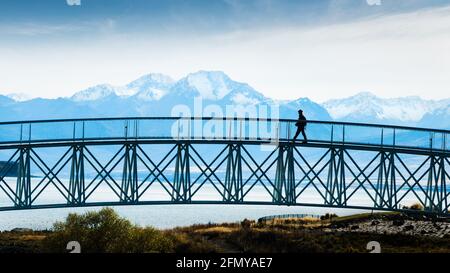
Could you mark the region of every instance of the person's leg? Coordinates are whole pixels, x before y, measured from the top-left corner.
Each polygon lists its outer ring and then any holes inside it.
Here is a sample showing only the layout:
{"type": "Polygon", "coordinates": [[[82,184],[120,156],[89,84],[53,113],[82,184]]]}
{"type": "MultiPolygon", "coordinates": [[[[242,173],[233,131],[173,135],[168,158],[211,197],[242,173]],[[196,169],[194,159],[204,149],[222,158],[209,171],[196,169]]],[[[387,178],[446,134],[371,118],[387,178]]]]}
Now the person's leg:
{"type": "Polygon", "coordinates": [[[306,144],[307,140],[307,138],[304,127],[301,131],[302,134],[304,139],[303,142],[305,142],[306,144]]]}
{"type": "Polygon", "coordinates": [[[293,141],[295,141],[300,133],[301,132],[301,128],[299,127],[298,127],[294,137],[293,136],[293,141]]]}

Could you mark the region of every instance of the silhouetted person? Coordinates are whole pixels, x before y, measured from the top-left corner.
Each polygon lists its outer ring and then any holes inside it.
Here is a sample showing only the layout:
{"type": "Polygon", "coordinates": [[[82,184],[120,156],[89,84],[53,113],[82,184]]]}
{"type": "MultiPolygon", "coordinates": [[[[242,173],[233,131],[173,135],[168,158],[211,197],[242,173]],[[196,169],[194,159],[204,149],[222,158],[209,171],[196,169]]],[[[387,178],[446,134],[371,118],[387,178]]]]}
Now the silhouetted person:
{"type": "Polygon", "coordinates": [[[293,140],[294,143],[300,133],[302,133],[304,139],[302,143],[307,143],[307,138],[305,133],[305,129],[307,122],[306,118],[303,114],[303,111],[301,110],[298,111],[299,116],[297,121],[295,125],[297,126],[297,130],[293,140]]]}

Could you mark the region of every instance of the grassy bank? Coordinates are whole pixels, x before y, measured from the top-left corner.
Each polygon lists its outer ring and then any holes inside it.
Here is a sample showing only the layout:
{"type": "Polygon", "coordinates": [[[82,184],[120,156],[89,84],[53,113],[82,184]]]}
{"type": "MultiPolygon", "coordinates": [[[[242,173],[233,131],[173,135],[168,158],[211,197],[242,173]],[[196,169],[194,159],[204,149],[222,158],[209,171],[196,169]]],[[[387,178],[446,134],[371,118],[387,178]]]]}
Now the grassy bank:
{"type": "Polygon", "coordinates": [[[397,213],[362,214],[343,217],[299,218],[276,219],[258,222],[246,220],[239,223],[209,224],[181,227],[165,230],[160,230],[149,227],[141,227],[133,225],[127,220],[120,217],[111,209],[104,209],[98,212],[90,212],[82,215],[70,214],[64,222],[56,223],[51,231],[16,230],[0,233],[0,252],[67,252],[66,247],[68,241],[79,241],[83,252],[166,252],[189,253],[240,253],[244,252],[259,253],[283,253],[287,252],[318,253],[369,252],[366,247],[369,241],[376,241],[381,244],[382,252],[450,252],[450,223],[421,216],[410,216],[397,213]]]}

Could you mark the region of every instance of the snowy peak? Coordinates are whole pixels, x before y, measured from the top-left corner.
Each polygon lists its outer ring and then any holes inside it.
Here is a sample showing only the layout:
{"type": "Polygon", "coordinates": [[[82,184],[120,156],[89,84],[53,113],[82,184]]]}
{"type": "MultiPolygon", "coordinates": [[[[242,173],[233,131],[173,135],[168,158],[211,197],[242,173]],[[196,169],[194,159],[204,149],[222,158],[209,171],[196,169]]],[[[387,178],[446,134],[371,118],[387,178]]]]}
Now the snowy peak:
{"type": "Polygon", "coordinates": [[[172,87],[171,92],[176,95],[184,97],[201,97],[206,100],[219,101],[223,101],[224,103],[242,105],[253,105],[269,100],[247,84],[238,82],[233,80],[223,72],[219,71],[200,71],[188,75],[180,80],[172,87]]]}
{"type": "Polygon", "coordinates": [[[331,118],[327,111],[320,105],[314,102],[307,98],[301,98],[291,101],[279,101],[281,112],[282,117],[288,116],[287,113],[282,113],[286,111],[282,109],[289,109],[295,116],[289,118],[297,118],[297,110],[302,109],[308,119],[319,120],[331,120],[331,118]]]}
{"type": "Polygon", "coordinates": [[[424,100],[419,97],[385,98],[381,98],[367,92],[363,92],[347,98],[342,99],[330,100],[324,103],[323,104],[333,119],[354,120],[367,120],[367,116],[378,120],[395,120],[405,122],[415,122],[419,121],[427,114],[445,105],[446,101],[440,101],[424,100]]]}
{"type": "Polygon", "coordinates": [[[123,92],[119,95],[134,96],[138,99],[147,101],[154,100],[158,100],[166,94],[174,83],[174,80],[168,76],[161,74],[151,74],[145,75],[132,82],[128,84],[123,88],[127,92],[123,92]]]}
{"type": "Polygon", "coordinates": [[[139,100],[148,101],[156,101],[162,98],[168,91],[167,89],[158,89],[156,88],[148,87],[136,93],[133,97],[139,100]]]}
{"type": "Polygon", "coordinates": [[[200,71],[198,72],[189,74],[187,77],[181,80],[186,85],[193,91],[205,99],[216,100],[221,99],[227,95],[231,90],[231,86],[233,82],[226,74],[220,71],[200,71]]]}
{"type": "Polygon", "coordinates": [[[183,104],[193,107],[195,97],[201,97],[205,100],[203,106],[214,105],[226,110],[228,106],[232,106],[236,109],[250,109],[246,106],[262,105],[260,106],[278,105],[281,118],[296,118],[298,109],[303,109],[307,118],[314,120],[337,120],[373,123],[396,124],[437,128],[450,128],[450,99],[436,101],[432,100],[424,100],[419,97],[381,98],[367,92],[360,93],[346,98],[330,100],[321,104],[316,103],[307,98],[301,98],[294,100],[279,101],[268,98],[245,83],[235,81],[221,71],[200,71],[190,74],[176,81],[162,74],[148,74],[121,86],[114,86],[107,84],[96,85],[76,93],[68,99],[31,99],[20,94],[0,95],[0,102],[3,120],[14,119],[19,115],[25,119],[32,117],[50,118],[55,117],[108,116],[156,116],[171,115],[171,111],[175,105],[183,104]],[[61,109],[61,112],[55,111],[47,113],[48,109],[61,109]],[[39,107],[29,106],[41,103],[46,107],[39,107]],[[59,106],[64,103],[64,107],[59,106]],[[68,109],[73,109],[71,113],[68,109]]]}
{"type": "Polygon", "coordinates": [[[6,96],[17,102],[22,102],[27,101],[32,99],[33,97],[30,96],[30,95],[22,93],[9,93],[11,94],[7,94],[6,96]]]}
{"type": "Polygon", "coordinates": [[[126,88],[131,90],[135,90],[136,92],[134,94],[147,89],[149,88],[166,89],[170,88],[171,86],[174,82],[174,80],[168,76],[162,74],[158,74],[154,73],[155,74],[148,74],[141,77],[133,81],[126,85],[126,88]]]}
{"type": "Polygon", "coordinates": [[[121,98],[126,98],[130,97],[137,100],[148,101],[157,101],[169,94],[168,99],[175,97],[180,98],[187,98],[202,97],[203,99],[216,101],[224,99],[229,102],[235,104],[257,104],[268,99],[245,83],[240,83],[232,80],[224,73],[220,71],[200,71],[195,73],[190,74],[176,82],[169,77],[162,74],[149,74],[141,77],[123,86],[113,86],[105,84],[92,87],[81,91],[72,96],[71,99],[75,101],[93,101],[102,99],[110,96],[115,95],[121,98]]]}
{"type": "Polygon", "coordinates": [[[226,101],[230,104],[243,105],[255,105],[261,103],[273,103],[273,100],[267,98],[261,93],[257,91],[247,84],[243,83],[233,82],[229,86],[230,92],[222,99],[226,101]]]}
{"type": "Polygon", "coordinates": [[[124,86],[119,86],[115,87],[107,84],[97,85],[81,91],[73,95],[71,99],[75,101],[92,101],[102,99],[114,95],[121,97],[127,97],[134,96],[139,99],[144,100],[158,100],[168,91],[174,82],[171,78],[162,74],[148,74],[137,79],[124,86]]]}
{"type": "Polygon", "coordinates": [[[114,87],[108,84],[100,84],[102,85],[97,85],[78,92],[74,94],[71,98],[72,100],[77,101],[92,101],[101,99],[116,94],[116,92],[114,87]]]}
{"type": "Polygon", "coordinates": [[[232,95],[230,99],[233,104],[242,105],[255,105],[262,102],[266,98],[259,96],[257,94],[247,91],[244,91],[240,92],[236,92],[232,95]]]}

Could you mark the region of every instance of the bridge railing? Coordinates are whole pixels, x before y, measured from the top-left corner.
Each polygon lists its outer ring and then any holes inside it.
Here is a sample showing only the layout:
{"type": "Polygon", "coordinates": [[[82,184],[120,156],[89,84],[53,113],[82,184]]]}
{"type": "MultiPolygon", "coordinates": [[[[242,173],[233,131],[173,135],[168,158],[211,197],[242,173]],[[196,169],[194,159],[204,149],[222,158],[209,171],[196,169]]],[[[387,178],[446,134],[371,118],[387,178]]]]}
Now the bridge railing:
{"type": "MultiPolygon", "coordinates": [[[[244,118],[178,117],[140,117],[136,118],[112,118],[78,119],[45,120],[6,122],[0,123],[0,144],[63,141],[111,140],[124,139],[170,139],[181,140],[185,139],[206,140],[233,140],[274,142],[291,140],[296,132],[295,120],[279,119],[244,118]]],[[[310,142],[323,143],[387,146],[449,151],[450,145],[449,141],[450,131],[444,130],[398,126],[359,123],[320,121],[309,120],[305,131],[310,142]]],[[[302,140],[301,133],[297,139],[302,140]]]]}

